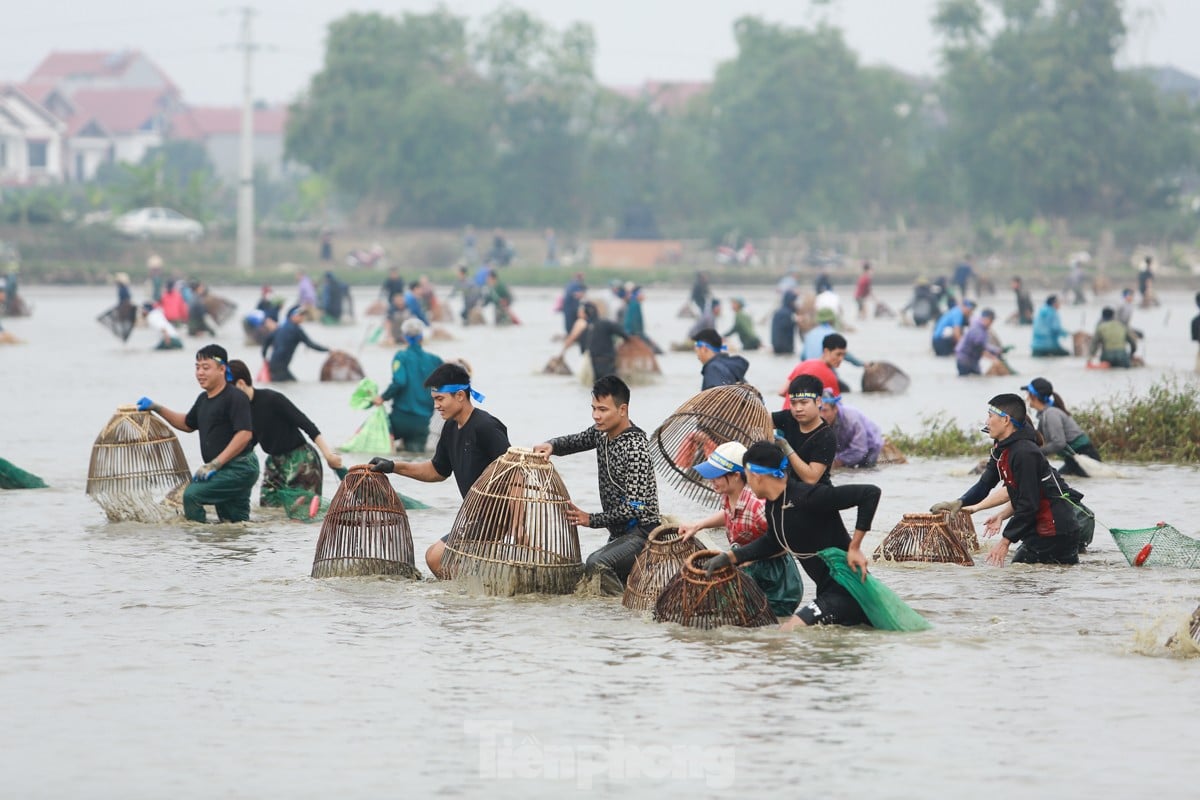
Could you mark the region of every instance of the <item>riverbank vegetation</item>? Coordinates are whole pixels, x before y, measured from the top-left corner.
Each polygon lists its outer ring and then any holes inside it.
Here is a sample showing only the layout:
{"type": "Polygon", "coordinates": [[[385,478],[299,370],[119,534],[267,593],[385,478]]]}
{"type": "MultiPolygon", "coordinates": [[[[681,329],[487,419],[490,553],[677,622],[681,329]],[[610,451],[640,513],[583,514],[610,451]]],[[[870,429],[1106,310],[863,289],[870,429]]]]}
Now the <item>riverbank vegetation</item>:
{"type": "MultiPolygon", "coordinates": [[[[1163,463],[1194,466],[1200,463],[1200,395],[1196,382],[1168,377],[1156,382],[1143,394],[1120,394],[1108,399],[1090,402],[1072,410],[1072,414],[1089,436],[1105,460],[1129,463],[1163,463]]],[[[986,457],[989,444],[986,435],[933,415],[928,415],[921,418],[922,428],[914,433],[894,428],[886,437],[907,456],[926,457],[986,457]]]]}

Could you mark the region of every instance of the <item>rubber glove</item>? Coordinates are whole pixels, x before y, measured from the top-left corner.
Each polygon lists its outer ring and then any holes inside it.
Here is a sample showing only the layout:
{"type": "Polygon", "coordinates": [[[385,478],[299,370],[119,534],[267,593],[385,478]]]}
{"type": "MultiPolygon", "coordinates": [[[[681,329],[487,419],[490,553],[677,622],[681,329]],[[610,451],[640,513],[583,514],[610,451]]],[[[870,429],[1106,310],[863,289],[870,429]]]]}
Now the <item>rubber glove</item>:
{"type": "Polygon", "coordinates": [[[156,404],[154,401],[147,397],[144,396],[139,398],[136,404],[138,411],[152,411],[156,404]]]}
{"type": "Polygon", "coordinates": [[[368,462],[370,471],[378,473],[391,473],[395,470],[393,461],[379,457],[375,457],[368,462]]]}
{"type": "Polygon", "coordinates": [[[962,509],[963,502],[957,499],[950,501],[944,501],[933,504],[930,508],[930,513],[939,513],[943,512],[956,513],[962,509]]]}
{"type": "Polygon", "coordinates": [[[775,443],[782,451],[785,458],[789,457],[796,452],[781,431],[777,430],[775,432],[775,443]]]}
{"type": "Polygon", "coordinates": [[[709,559],[705,567],[705,571],[706,577],[711,577],[715,571],[722,568],[732,566],[731,556],[729,552],[722,552],[717,555],[709,559]]]}
{"type": "Polygon", "coordinates": [[[197,469],[193,476],[193,480],[202,482],[210,479],[220,468],[220,464],[214,461],[206,463],[197,469]]]}

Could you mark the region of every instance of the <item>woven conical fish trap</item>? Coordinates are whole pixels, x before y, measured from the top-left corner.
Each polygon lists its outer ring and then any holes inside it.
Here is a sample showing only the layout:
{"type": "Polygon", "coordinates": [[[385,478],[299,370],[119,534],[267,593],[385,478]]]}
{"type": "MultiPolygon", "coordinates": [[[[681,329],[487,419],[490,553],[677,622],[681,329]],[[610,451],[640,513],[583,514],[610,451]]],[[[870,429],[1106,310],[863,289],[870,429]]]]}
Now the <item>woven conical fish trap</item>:
{"type": "Polygon", "coordinates": [[[323,522],[317,543],[311,575],[315,578],[378,575],[393,575],[411,578],[422,577],[415,565],[411,531],[406,511],[399,497],[383,474],[371,472],[366,464],[351,467],[331,501],[323,522]]]}
{"type": "Polygon", "coordinates": [[[900,393],[905,391],[910,383],[909,377],[901,370],[890,362],[878,361],[867,364],[864,368],[862,378],[862,391],[867,392],[879,392],[900,393]]]}
{"type": "Polygon", "coordinates": [[[121,405],[99,433],[92,447],[86,493],[101,505],[110,521],[160,522],[176,518],[181,508],[163,502],[168,493],[190,480],[190,473],[180,444],[173,430],[160,418],[149,412],[138,411],[134,405],[121,405]]]}
{"type": "Polygon", "coordinates": [[[884,538],[872,556],[876,560],[903,562],[952,563],[967,566],[974,565],[974,560],[958,537],[950,530],[945,514],[916,513],[904,515],[902,519],[884,538]]]}
{"type": "Polygon", "coordinates": [[[235,314],[237,305],[232,301],[222,297],[209,294],[204,299],[203,304],[208,314],[215,320],[218,325],[222,325],[235,314]]]}
{"type": "Polygon", "coordinates": [[[724,626],[759,627],[776,624],[777,620],[763,591],[752,578],[739,569],[729,566],[717,570],[710,576],[706,576],[703,565],[719,552],[714,550],[702,550],[687,557],[681,571],[668,582],[654,606],[654,619],[659,622],[672,622],[693,628],[712,629],[724,626]]]}
{"type": "Polygon", "coordinates": [[[737,441],[748,447],[755,442],[773,439],[773,427],[770,415],[758,390],[748,384],[732,384],[704,390],[686,401],[655,430],[651,437],[651,451],[656,470],[670,485],[691,499],[712,504],[720,500],[708,481],[695,472],[694,467],[704,462],[717,446],[726,442],[737,441]]]}
{"type": "Polygon", "coordinates": [[[663,526],[654,529],[649,535],[646,546],[638,556],[627,579],[622,603],[626,608],[637,611],[652,610],[667,583],[680,572],[687,557],[703,549],[694,537],[685,541],[679,536],[678,526],[663,526]]]}
{"type": "Polygon", "coordinates": [[[947,526],[963,546],[967,553],[975,553],[980,552],[981,548],[974,526],[971,514],[961,510],[953,513],[944,512],[947,526]]]}
{"type": "Polygon", "coordinates": [[[571,497],[548,457],[524,448],[511,447],[485,470],[469,491],[453,525],[442,560],[443,576],[479,586],[485,593],[507,596],[530,593],[565,594],[573,592],[583,572],[577,528],[565,516],[571,497]]]}
{"type": "Polygon", "coordinates": [[[651,376],[661,374],[661,370],[658,364],[652,347],[644,340],[637,336],[630,336],[616,349],[616,368],[618,376],[627,381],[635,383],[646,380],[651,376]]]}
{"type": "Polygon", "coordinates": [[[362,380],[365,376],[361,365],[357,359],[352,355],[343,351],[332,351],[321,366],[319,381],[324,382],[357,382],[362,380]]]}

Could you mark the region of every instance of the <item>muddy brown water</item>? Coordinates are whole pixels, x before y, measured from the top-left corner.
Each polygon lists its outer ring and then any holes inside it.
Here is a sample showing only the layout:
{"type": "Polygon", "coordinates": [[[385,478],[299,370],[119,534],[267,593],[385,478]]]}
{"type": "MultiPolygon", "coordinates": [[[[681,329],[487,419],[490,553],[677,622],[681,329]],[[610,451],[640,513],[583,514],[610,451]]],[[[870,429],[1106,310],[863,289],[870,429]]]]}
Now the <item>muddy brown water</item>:
{"type": "MultiPolygon", "coordinates": [[[[874,572],[934,624],[919,635],[833,628],[786,635],[773,630],[694,632],[631,615],[615,600],[589,597],[486,598],[438,582],[309,579],[317,527],[258,512],[248,525],[112,525],[84,494],[90,444],[116,406],[146,395],[179,410],[193,402],[193,339],[182,352],[151,353],[151,334],[139,328],[126,346],[93,321],[113,300],[109,290],[28,287],[35,315],[4,322],[26,345],[0,347],[0,455],[46,479],[50,490],[0,493],[6,553],[0,564],[0,773],[5,795],[16,797],[556,797],[588,794],[657,797],[872,794],[881,797],[1193,796],[1200,660],[1171,655],[1161,644],[1200,600],[1199,572],[1129,568],[1104,529],[1078,569],[876,565],[874,572]]],[[[999,325],[1019,377],[959,379],[951,362],[928,355],[927,334],[884,319],[855,322],[851,352],[898,363],[914,380],[904,396],[849,396],[883,426],[916,429],[926,413],[981,424],[987,398],[1044,374],[1071,404],[1141,390],[1165,373],[1194,383],[1190,293],[1167,293],[1163,307],[1135,313],[1151,366],[1127,372],[1086,370],[1080,358],[1038,363],[1028,355],[1028,330],[999,325]]],[[[430,342],[431,351],[470,360],[487,409],[507,423],[513,443],[527,445],[590,425],[588,390],[575,378],[539,374],[562,327],[549,290],[517,290],[521,328],[450,328],[456,340],[430,342]]],[[[1124,477],[1075,481],[1103,524],[1146,527],[1161,519],[1200,535],[1196,466],[1121,466],[1124,477]]],[[[920,460],[834,479],[877,482],[885,493],[868,549],[902,516],[963,492],[971,459],[920,460]]],[[[335,443],[348,439],[362,417],[347,404],[352,386],[316,382],[323,355],[301,349],[292,366],[301,381],[284,389],[335,443]]],[[[699,386],[699,366],[690,353],[668,353],[658,382],[634,388],[631,417],[648,432],[699,386]]],[[[418,553],[449,528],[460,499],[451,482],[396,485],[433,507],[410,514],[418,553]]],[[[370,377],[386,382],[391,350],[366,344],[366,322],[343,327],[308,326],[314,340],[356,353],[370,377]]],[[[674,316],[686,292],[650,289],[646,312],[650,333],[662,344],[682,339],[689,323],[674,316]]],[[[598,508],[594,459],[582,454],[555,460],[573,497],[586,509],[598,508]]],[[[748,378],[768,392],[777,390],[792,361],[755,352],[748,378]]],[[[236,318],[218,340],[258,369],[236,318]]],[[[1062,311],[1067,328],[1093,327],[1100,303],[1062,311]]],[[[687,519],[701,510],[662,487],[663,509],[687,519]]],[[[746,290],[748,305],[760,320],[775,306],[770,290],[746,290]]],[[[217,289],[248,309],[255,291],[217,289]]],[[[195,435],[180,437],[191,464],[200,463],[195,435]]],[[[1009,292],[992,299],[1002,319],[1013,307],[1009,292]]],[[[602,543],[599,532],[582,531],[584,553],[602,543]]],[[[846,365],[842,376],[857,387],[860,372],[846,365]]],[[[895,308],[907,299],[899,291],[883,295],[895,308]]]]}

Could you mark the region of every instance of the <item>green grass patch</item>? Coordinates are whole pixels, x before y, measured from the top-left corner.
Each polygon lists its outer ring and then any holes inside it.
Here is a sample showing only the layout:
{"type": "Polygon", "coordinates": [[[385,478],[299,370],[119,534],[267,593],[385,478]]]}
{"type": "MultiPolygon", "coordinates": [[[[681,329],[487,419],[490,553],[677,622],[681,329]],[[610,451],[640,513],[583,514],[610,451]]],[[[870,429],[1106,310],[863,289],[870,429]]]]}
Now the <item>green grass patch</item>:
{"type": "Polygon", "coordinates": [[[922,428],[919,432],[911,434],[900,430],[898,426],[893,428],[887,435],[888,440],[898,447],[906,456],[927,457],[954,457],[967,456],[982,457],[988,453],[989,439],[977,430],[959,427],[956,422],[931,415],[921,417],[922,428]]]}
{"type": "Polygon", "coordinates": [[[1139,463],[1195,464],[1200,461],[1200,403],[1195,382],[1173,378],[1164,378],[1150,387],[1145,395],[1116,396],[1111,400],[1091,403],[1072,410],[1072,414],[1106,460],[1139,463]]]}

